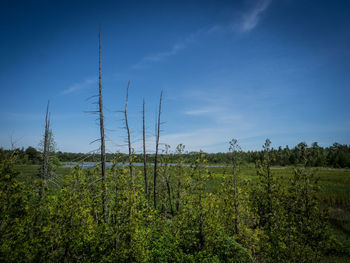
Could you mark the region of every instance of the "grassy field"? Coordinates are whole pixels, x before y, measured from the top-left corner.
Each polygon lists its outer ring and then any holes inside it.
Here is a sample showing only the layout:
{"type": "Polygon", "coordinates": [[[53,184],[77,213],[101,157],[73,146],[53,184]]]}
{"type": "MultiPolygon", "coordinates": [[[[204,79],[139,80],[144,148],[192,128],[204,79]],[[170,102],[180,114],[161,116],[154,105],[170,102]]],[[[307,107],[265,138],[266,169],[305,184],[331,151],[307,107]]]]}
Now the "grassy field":
{"type": "MultiPolygon", "coordinates": [[[[311,173],[312,172],[315,178],[318,178],[319,190],[319,197],[323,205],[329,208],[330,215],[329,218],[331,229],[338,240],[350,251],[350,169],[309,168],[311,173]]],[[[38,178],[38,172],[41,167],[34,165],[29,165],[25,166],[17,166],[16,169],[21,173],[20,178],[27,183],[33,182],[33,179],[38,178]]],[[[209,191],[214,191],[220,186],[220,179],[225,171],[225,167],[213,167],[209,168],[212,178],[209,191]]],[[[286,183],[289,177],[293,175],[293,167],[273,167],[272,170],[273,174],[277,177],[282,177],[286,179],[286,183]]],[[[255,180],[257,177],[254,166],[247,166],[241,169],[241,175],[245,178],[251,180],[255,180]]],[[[331,257],[324,259],[324,262],[350,262],[350,255],[344,255],[337,257],[331,257]]],[[[71,168],[59,167],[56,172],[58,179],[63,180],[64,176],[70,173],[71,168]]],[[[143,169],[139,167],[135,169],[143,169]]]]}

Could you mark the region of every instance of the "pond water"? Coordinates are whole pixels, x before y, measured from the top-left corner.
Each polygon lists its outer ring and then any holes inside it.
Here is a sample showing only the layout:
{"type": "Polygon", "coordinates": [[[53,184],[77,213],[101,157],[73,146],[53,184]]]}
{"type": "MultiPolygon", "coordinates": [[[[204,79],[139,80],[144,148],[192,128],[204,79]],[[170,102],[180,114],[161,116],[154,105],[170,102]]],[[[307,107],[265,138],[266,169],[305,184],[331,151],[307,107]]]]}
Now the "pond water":
{"type": "MultiPolygon", "coordinates": [[[[94,167],[101,164],[98,162],[86,162],[82,163],[74,162],[62,162],[62,165],[65,167],[75,167],[78,163],[81,167],[85,168],[89,168],[94,167]]],[[[224,167],[224,165],[207,165],[207,167],[224,167]]],[[[128,163],[118,163],[117,166],[128,166],[128,163]]],[[[110,167],[114,164],[111,162],[106,162],[106,167],[110,167]]],[[[134,166],[143,166],[143,163],[133,163],[134,166]]],[[[147,166],[154,166],[154,163],[147,163],[147,166]]],[[[193,165],[187,164],[182,165],[186,167],[190,167],[193,165]]],[[[169,166],[175,166],[178,164],[170,163],[169,166]]],[[[162,166],[160,165],[163,165],[159,163],[158,165],[162,166]]]]}

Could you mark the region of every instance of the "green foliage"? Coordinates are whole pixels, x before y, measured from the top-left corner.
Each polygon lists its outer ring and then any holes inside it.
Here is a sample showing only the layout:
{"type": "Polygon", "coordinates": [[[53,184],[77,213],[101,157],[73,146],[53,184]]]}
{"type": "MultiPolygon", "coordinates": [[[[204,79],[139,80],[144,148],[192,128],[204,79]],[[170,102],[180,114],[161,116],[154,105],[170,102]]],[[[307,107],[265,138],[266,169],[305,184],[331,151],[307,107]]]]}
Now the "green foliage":
{"type": "MultiPolygon", "coordinates": [[[[320,203],[318,182],[306,167],[296,167],[293,173],[284,178],[285,170],[272,170],[271,165],[275,158],[268,139],[264,146],[263,158],[257,163],[256,176],[243,178],[241,168],[242,155],[236,140],[231,141],[230,156],[227,167],[221,169],[222,173],[213,173],[208,167],[207,155],[200,151],[190,168],[185,166],[183,157],[184,147],[179,145],[176,152],[178,163],[173,167],[168,164],[172,158],[170,152],[165,152],[161,159],[163,163],[159,171],[159,191],[160,201],[159,210],[155,210],[148,202],[144,194],[142,169],[135,168],[135,184],[133,186],[128,167],[116,165],[121,159],[115,159],[111,168],[107,169],[107,201],[108,220],[104,223],[102,211],[102,187],[100,175],[100,167],[85,169],[78,165],[70,170],[69,174],[59,175],[61,184],[44,186],[42,181],[37,179],[33,182],[24,184],[20,174],[15,167],[18,155],[12,154],[2,160],[0,168],[0,192],[1,196],[0,217],[0,261],[5,262],[162,262],[314,262],[327,255],[345,255],[347,250],[345,243],[337,240],[331,233],[328,223],[329,212],[320,203]],[[45,190],[43,195],[41,189],[45,190]]],[[[305,145],[299,145],[298,158],[305,160],[305,166],[312,156],[305,145]]]]}
{"type": "Polygon", "coordinates": [[[304,168],[297,168],[294,172],[294,176],[290,179],[283,202],[286,229],[285,242],[288,248],[287,253],[288,258],[293,258],[298,261],[310,262],[315,261],[320,258],[325,251],[335,248],[334,238],[331,234],[328,227],[328,214],[327,210],[321,208],[316,194],[319,188],[317,180],[304,168]]]}
{"type": "Polygon", "coordinates": [[[28,157],[28,163],[33,164],[39,164],[41,160],[40,152],[39,152],[33,147],[29,146],[25,151],[25,153],[28,157]]]}
{"type": "Polygon", "coordinates": [[[1,200],[0,213],[0,261],[15,262],[22,257],[27,258],[31,258],[30,250],[28,248],[30,245],[30,234],[31,230],[30,213],[30,199],[31,193],[22,182],[18,181],[17,178],[19,173],[14,170],[13,165],[16,160],[16,154],[14,154],[7,160],[1,161],[0,172],[0,196],[1,200]]]}

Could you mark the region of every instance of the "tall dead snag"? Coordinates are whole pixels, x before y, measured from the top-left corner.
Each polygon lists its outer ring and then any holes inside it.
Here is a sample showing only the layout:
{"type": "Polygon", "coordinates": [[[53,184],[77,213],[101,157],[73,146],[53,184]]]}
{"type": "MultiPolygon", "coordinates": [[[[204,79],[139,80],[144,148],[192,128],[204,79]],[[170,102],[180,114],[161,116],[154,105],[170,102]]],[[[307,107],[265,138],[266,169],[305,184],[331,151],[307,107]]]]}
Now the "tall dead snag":
{"type": "Polygon", "coordinates": [[[164,153],[165,157],[163,156],[165,160],[163,164],[164,168],[164,176],[167,189],[168,199],[170,210],[171,216],[174,216],[174,211],[172,203],[171,189],[170,184],[170,174],[168,171],[169,160],[168,160],[170,145],[166,144],[165,143],[165,148],[164,153]]]}
{"type": "Polygon", "coordinates": [[[234,210],[234,228],[235,234],[239,234],[239,199],[240,201],[238,186],[239,182],[238,171],[239,171],[240,159],[241,148],[238,144],[238,143],[237,139],[233,139],[229,142],[230,146],[229,149],[231,160],[232,171],[233,179],[233,194],[232,198],[234,210]]]}
{"type": "Polygon", "coordinates": [[[49,157],[50,149],[49,151],[50,143],[49,141],[50,137],[50,126],[49,107],[49,102],[48,100],[47,106],[45,120],[45,127],[43,147],[43,156],[42,171],[41,176],[44,183],[46,186],[49,170],[49,157]]]}
{"type": "Polygon", "coordinates": [[[182,156],[184,152],[185,146],[186,145],[180,144],[176,147],[176,152],[178,155],[177,160],[178,158],[177,169],[177,190],[176,207],[176,211],[179,212],[180,206],[181,190],[180,192],[181,186],[181,182],[183,174],[183,158],[182,156]]]}
{"type": "Polygon", "coordinates": [[[134,176],[133,171],[133,158],[132,153],[133,155],[131,144],[130,131],[128,123],[127,109],[128,103],[128,92],[130,85],[130,81],[128,81],[128,84],[126,92],[126,100],[124,113],[125,127],[127,131],[128,149],[129,167],[130,177],[131,177],[133,193],[135,194],[134,176]]]}
{"type": "Polygon", "coordinates": [[[104,125],[103,107],[102,94],[102,89],[101,68],[101,25],[99,28],[99,110],[100,130],[101,152],[101,164],[102,186],[102,206],[104,221],[107,222],[107,197],[106,178],[106,161],[105,146],[104,125]]]}
{"type": "Polygon", "coordinates": [[[161,92],[160,95],[160,100],[159,105],[158,116],[156,132],[156,147],[154,163],[154,185],[154,190],[153,188],[154,194],[154,207],[156,210],[157,206],[157,171],[158,153],[159,144],[160,130],[161,121],[160,123],[161,112],[162,98],[162,93],[164,92],[161,92]]]}
{"type": "Polygon", "coordinates": [[[146,148],[145,125],[145,101],[143,98],[143,109],[142,113],[143,127],[143,156],[144,168],[144,172],[145,190],[145,194],[148,201],[149,202],[150,197],[149,199],[148,182],[147,174],[146,153],[146,148]]]}

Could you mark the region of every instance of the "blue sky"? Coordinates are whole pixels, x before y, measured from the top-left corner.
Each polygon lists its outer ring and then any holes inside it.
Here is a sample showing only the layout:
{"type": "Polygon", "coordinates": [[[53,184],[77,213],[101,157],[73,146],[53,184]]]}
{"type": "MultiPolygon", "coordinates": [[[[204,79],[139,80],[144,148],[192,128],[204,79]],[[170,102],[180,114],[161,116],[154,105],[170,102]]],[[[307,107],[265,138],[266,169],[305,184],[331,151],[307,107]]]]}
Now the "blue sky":
{"type": "Polygon", "coordinates": [[[121,114],[116,112],[123,109],[127,82],[131,81],[128,110],[135,152],[141,152],[142,124],[141,120],[142,98],[146,101],[148,149],[152,153],[154,146],[154,122],[160,91],[164,91],[161,142],[170,144],[173,151],[178,143],[184,143],[188,151],[202,150],[209,152],[227,151],[229,139],[236,138],[244,150],[260,149],[266,138],[270,138],[274,147],[287,145],[291,147],[302,141],[309,143],[316,141],[324,147],[336,142],[350,144],[350,48],[350,1],[260,0],[214,1],[1,1],[0,13],[1,38],[0,47],[0,73],[1,93],[0,116],[0,147],[9,148],[12,140],[18,147],[37,146],[42,136],[46,103],[50,99],[52,128],[59,151],[88,152],[99,148],[97,143],[89,144],[99,136],[96,116],[84,112],[95,108],[93,101],[86,99],[98,92],[98,24],[102,23],[102,54],[103,88],[106,120],[107,148],[109,152],[125,151],[125,135],[121,114]]]}

